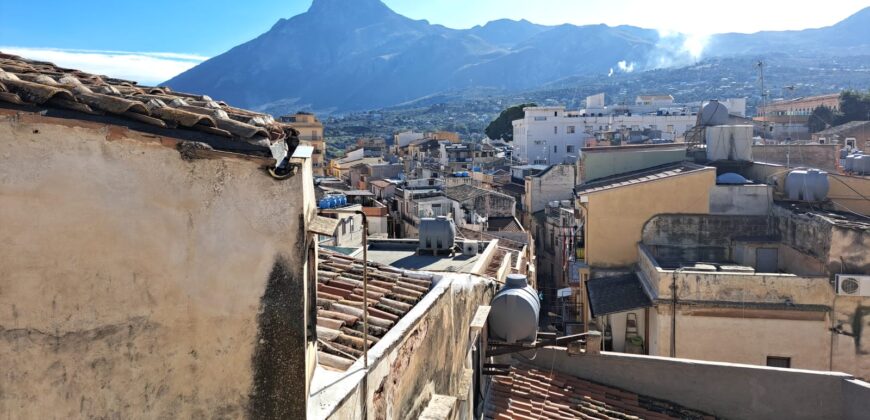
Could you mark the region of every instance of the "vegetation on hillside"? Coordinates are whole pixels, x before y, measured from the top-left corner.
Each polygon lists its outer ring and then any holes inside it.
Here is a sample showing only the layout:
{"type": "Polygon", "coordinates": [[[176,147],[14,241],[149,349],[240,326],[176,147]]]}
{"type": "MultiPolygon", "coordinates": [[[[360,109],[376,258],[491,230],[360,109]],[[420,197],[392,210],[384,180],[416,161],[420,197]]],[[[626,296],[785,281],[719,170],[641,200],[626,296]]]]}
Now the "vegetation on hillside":
{"type": "Polygon", "coordinates": [[[501,112],[499,116],[495,119],[486,127],[485,132],[486,136],[491,139],[500,139],[506,141],[513,141],[513,130],[512,121],[524,118],[523,108],[528,107],[533,107],[538,105],[532,103],[513,105],[501,112]]]}

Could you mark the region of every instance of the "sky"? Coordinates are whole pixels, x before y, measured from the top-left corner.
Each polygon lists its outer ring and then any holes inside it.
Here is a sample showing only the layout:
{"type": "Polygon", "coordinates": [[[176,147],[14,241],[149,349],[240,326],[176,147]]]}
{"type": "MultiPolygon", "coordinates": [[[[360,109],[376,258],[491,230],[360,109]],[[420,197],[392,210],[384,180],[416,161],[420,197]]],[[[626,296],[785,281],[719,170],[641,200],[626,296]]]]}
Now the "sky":
{"type": "MultiPolygon", "coordinates": [[[[164,81],[210,57],[219,54],[268,30],[277,20],[305,12],[312,0],[123,0],[0,0],[0,51],[53,62],[59,65],[150,83],[164,81]]],[[[663,32],[680,32],[700,36],[723,32],[800,29],[829,26],[870,5],[870,0],[829,0],[822,6],[819,2],[806,3],[793,0],[729,0],[721,10],[713,11],[710,2],[693,0],[383,0],[396,12],[415,19],[423,19],[457,29],[467,28],[501,18],[524,19],[541,24],[625,24],[657,29],[663,32]]]]}

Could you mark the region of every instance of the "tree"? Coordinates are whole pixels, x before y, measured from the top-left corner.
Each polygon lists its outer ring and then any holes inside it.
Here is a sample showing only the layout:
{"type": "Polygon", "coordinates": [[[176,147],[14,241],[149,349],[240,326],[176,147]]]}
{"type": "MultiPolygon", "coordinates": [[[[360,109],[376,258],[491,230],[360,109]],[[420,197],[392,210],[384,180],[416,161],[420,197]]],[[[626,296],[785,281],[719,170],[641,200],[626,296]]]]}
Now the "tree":
{"type": "Polygon", "coordinates": [[[487,137],[494,140],[497,139],[501,139],[505,141],[513,141],[513,130],[512,121],[524,118],[523,108],[528,107],[533,107],[538,105],[531,103],[512,106],[501,112],[499,116],[488,125],[485,130],[487,137]]]}
{"type": "Polygon", "coordinates": [[[870,93],[862,93],[858,91],[850,90],[846,90],[841,93],[840,98],[840,114],[834,125],[844,124],[853,121],[864,121],[870,119],[870,93]]]}
{"type": "Polygon", "coordinates": [[[807,124],[810,133],[815,133],[824,130],[833,125],[838,116],[831,107],[821,105],[814,109],[809,117],[807,124]]]}

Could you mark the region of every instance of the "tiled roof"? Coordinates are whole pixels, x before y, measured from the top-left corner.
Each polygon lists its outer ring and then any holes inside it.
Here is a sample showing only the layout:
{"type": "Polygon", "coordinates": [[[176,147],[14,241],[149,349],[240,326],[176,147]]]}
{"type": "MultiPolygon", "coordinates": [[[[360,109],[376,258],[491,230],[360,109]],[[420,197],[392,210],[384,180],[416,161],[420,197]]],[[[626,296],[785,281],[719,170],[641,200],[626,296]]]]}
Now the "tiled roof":
{"type": "Polygon", "coordinates": [[[516,196],[522,195],[526,193],[525,186],[517,183],[510,182],[497,186],[496,189],[506,194],[511,195],[518,195],[516,196]]]}
{"type": "Polygon", "coordinates": [[[389,182],[384,180],[376,180],[371,182],[371,186],[372,185],[382,188],[385,188],[391,185],[392,183],[389,182]]]}
{"type": "Polygon", "coordinates": [[[870,127],[870,121],[853,121],[847,123],[831,127],[817,133],[814,133],[818,136],[824,136],[840,134],[846,132],[864,127],[870,127]]]}
{"type": "Polygon", "coordinates": [[[223,138],[231,142],[207,142],[215,148],[265,155],[272,143],[286,138],[295,148],[298,132],[289,125],[277,122],[270,115],[257,113],[233,107],[204,95],[175,92],[166,87],[139,86],[134,82],[58,67],[51,63],[31,60],[0,52],[0,108],[10,108],[28,111],[47,110],[49,116],[111,122],[146,131],[152,131],[169,136],[183,132],[207,133],[208,137],[223,138]],[[232,141],[263,147],[257,148],[232,146],[232,141]]]}
{"type": "Polygon", "coordinates": [[[613,313],[652,306],[652,301],[643,288],[638,277],[634,272],[624,275],[598,278],[587,280],[586,285],[592,316],[596,317],[613,313]]]}
{"type": "MultiPolygon", "coordinates": [[[[317,303],[317,336],[320,343],[318,353],[321,364],[337,369],[344,370],[363,354],[363,261],[330,250],[319,249],[317,303]]],[[[408,276],[405,271],[379,263],[369,262],[368,283],[368,295],[369,349],[388,332],[428,291],[432,282],[431,275],[408,276]]]]}
{"type": "Polygon", "coordinates": [[[715,417],[665,401],[642,396],[630,392],[559,373],[550,373],[526,366],[511,367],[509,376],[494,376],[484,410],[483,418],[488,419],[713,419],[715,417]]]}
{"type": "Polygon", "coordinates": [[[523,232],[523,230],[516,218],[511,216],[512,217],[489,217],[487,220],[487,231],[523,232]]]}
{"type": "Polygon", "coordinates": [[[640,183],[657,180],[712,168],[702,166],[686,162],[663,165],[648,169],[611,176],[580,185],[576,189],[577,195],[587,194],[640,183]]]}
{"type": "Polygon", "coordinates": [[[453,200],[461,203],[472,200],[478,197],[489,194],[503,196],[507,198],[513,198],[504,194],[466,184],[444,188],[444,195],[453,200]]]}

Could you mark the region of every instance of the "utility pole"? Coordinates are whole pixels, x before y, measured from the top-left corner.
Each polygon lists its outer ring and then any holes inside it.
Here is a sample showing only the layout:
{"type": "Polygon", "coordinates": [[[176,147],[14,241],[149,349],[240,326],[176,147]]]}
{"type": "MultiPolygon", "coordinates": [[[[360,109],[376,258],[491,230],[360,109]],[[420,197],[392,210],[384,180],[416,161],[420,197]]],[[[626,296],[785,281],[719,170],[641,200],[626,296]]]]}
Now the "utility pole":
{"type": "Polygon", "coordinates": [[[766,112],[767,112],[766,105],[766,96],[764,86],[764,73],[763,71],[764,65],[763,61],[758,61],[757,66],[759,70],[760,74],[761,96],[762,105],[761,109],[762,123],[763,128],[762,133],[762,140],[764,140],[767,131],[767,127],[766,112]]]}

